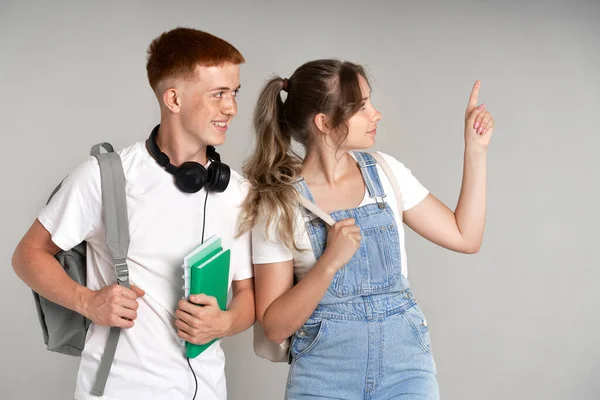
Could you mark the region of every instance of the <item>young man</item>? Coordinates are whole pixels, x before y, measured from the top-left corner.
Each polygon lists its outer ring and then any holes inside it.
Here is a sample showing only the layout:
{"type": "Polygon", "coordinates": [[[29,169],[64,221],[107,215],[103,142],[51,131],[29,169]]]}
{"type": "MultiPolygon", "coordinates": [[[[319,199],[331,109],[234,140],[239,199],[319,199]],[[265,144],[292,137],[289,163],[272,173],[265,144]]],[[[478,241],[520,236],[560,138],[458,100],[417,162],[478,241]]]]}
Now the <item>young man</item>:
{"type": "MultiPolygon", "coordinates": [[[[229,180],[225,166],[220,181],[213,186],[216,172],[209,168],[207,148],[224,143],[228,125],[237,112],[236,97],[239,87],[239,66],[245,59],[232,45],[210,34],[192,29],[178,28],[158,36],[148,48],[147,70],[150,84],[160,104],[161,124],[154,129],[150,138],[119,151],[125,172],[130,241],[127,261],[132,289],[117,285],[114,269],[105,241],[100,174],[97,159],[91,157],[70,174],[52,200],[43,210],[19,244],[13,257],[13,268],[21,279],[36,292],[52,301],[78,312],[93,321],[87,334],[76,384],[75,399],[98,399],[91,393],[110,327],[123,327],[104,393],[103,399],[193,399],[197,387],[197,399],[226,399],[224,355],[218,341],[188,364],[180,339],[199,344],[245,331],[254,322],[254,298],[249,235],[236,238],[238,207],[246,194],[240,176],[232,170],[229,180]],[[222,311],[214,298],[202,295],[190,297],[191,302],[182,301],[182,257],[213,233],[221,236],[224,248],[231,249],[230,291],[232,298],[226,311],[222,311]],[[69,249],[84,240],[88,243],[87,288],[69,278],[53,256],[61,250],[69,249]],[[196,162],[208,168],[207,182],[201,189],[190,168],[180,167],[187,162],[196,162]]],[[[195,164],[191,169],[205,169],[195,164]]]]}

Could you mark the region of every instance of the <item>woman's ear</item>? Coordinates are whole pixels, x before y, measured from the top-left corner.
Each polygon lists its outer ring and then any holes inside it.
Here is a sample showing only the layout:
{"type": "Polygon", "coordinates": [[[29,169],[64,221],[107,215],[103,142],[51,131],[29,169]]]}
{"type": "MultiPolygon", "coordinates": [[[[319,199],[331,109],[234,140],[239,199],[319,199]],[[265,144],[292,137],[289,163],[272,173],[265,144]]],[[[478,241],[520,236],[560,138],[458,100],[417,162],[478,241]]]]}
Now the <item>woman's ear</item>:
{"type": "Polygon", "coordinates": [[[327,134],[331,133],[331,129],[328,124],[328,120],[324,113],[317,113],[314,118],[314,122],[316,126],[322,133],[327,134]]]}

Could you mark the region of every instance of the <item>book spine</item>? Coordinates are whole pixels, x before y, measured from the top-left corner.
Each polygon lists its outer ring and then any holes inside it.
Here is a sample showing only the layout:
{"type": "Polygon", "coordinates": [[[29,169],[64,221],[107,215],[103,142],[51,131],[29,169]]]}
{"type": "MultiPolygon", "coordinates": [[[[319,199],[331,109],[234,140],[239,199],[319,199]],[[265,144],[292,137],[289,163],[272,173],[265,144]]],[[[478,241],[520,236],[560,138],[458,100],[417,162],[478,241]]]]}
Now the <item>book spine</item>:
{"type": "Polygon", "coordinates": [[[190,290],[191,274],[189,266],[188,266],[184,264],[182,265],[183,273],[182,277],[183,281],[183,285],[182,287],[184,295],[183,294],[183,299],[188,299],[190,294],[190,290]]]}
{"type": "MultiPolygon", "coordinates": [[[[183,290],[183,295],[182,299],[186,300],[189,299],[190,294],[191,282],[191,273],[190,268],[185,261],[182,265],[183,275],[182,274],[183,284],[182,288],[183,290]]],[[[185,340],[180,338],[179,341],[180,341],[180,345],[185,348],[186,344],[185,340]]]]}

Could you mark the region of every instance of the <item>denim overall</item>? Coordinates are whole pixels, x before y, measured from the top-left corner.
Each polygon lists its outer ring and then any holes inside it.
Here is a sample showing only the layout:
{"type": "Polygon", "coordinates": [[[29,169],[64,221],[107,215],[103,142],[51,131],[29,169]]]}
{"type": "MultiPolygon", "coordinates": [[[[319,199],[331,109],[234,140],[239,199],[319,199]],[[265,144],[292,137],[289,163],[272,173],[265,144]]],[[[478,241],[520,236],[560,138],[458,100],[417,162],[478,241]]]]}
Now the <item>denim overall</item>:
{"type": "MultiPolygon", "coordinates": [[[[326,293],[309,319],[293,336],[291,346],[291,364],[287,383],[286,400],[317,399],[377,400],[382,399],[426,400],[439,398],[435,367],[426,320],[411,292],[409,283],[401,273],[401,254],[398,227],[391,208],[385,201],[374,158],[367,153],[354,153],[369,194],[377,202],[352,209],[336,211],[330,214],[335,221],[354,217],[363,237],[360,246],[350,262],[336,273],[326,293]]],[[[325,223],[303,208],[306,228],[316,260],[323,254],[326,245],[327,231],[325,223]]],[[[294,186],[301,195],[314,202],[314,198],[302,177],[294,186]]]]}

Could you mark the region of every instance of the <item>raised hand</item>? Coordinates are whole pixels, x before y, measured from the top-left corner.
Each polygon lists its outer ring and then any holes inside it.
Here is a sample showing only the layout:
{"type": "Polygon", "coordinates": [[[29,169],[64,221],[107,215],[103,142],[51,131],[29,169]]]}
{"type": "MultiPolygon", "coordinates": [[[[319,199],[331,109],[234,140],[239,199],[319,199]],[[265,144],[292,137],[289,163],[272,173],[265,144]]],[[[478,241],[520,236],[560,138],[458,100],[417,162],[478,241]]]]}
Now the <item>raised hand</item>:
{"type": "Polygon", "coordinates": [[[471,92],[465,116],[465,149],[487,150],[494,128],[495,122],[491,114],[487,109],[485,104],[477,105],[481,83],[478,79],[474,85],[471,92]]]}

